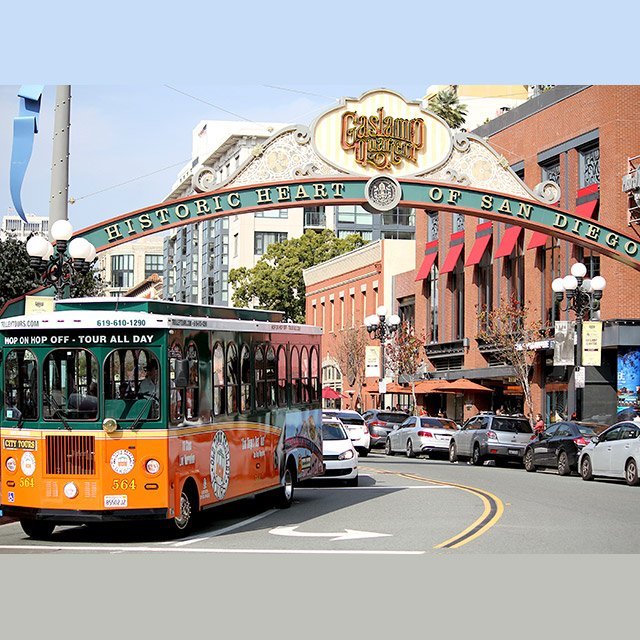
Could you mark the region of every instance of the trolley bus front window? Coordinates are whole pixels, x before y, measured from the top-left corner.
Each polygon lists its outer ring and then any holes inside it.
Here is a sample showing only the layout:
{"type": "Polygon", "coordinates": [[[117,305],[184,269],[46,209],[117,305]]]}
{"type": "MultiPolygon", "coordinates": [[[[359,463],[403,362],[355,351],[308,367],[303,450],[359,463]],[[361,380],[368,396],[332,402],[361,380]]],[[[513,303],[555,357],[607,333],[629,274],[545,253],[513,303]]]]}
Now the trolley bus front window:
{"type": "Polygon", "coordinates": [[[18,349],[10,352],[5,360],[4,369],[5,391],[4,395],[5,419],[12,421],[17,421],[20,427],[24,421],[30,421],[38,419],[38,365],[35,355],[27,349],[18,349]]]}
{"type": "Polygon", "coordinates": [[[95,421],[98,417],[98,366],[97,359],[88,351],[81,349],[58,349],[49,353],[45,359],[43,367],[44,393],[43,411],[45,420],[62,420],[66,427],[66,421],[95,421]]]}

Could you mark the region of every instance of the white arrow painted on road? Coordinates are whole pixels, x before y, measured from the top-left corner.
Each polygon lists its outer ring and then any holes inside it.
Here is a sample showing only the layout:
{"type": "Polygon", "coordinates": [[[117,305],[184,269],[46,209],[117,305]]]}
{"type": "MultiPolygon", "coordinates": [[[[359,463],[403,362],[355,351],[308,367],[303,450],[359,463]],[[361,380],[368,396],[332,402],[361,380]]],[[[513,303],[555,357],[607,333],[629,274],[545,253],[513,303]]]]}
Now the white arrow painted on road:
{"type": "Polygon", "coordinates": [[[345,532],[335,533],[322,533],[302,532],[295,530],[301,525],[292,525],[290,526],[281,526],[268,531],[273,535],[297,537],[325,537],[334,540],[344,540],[370,538],[391,536],[393,534],[380,533],[345,529],[345,532]]]}

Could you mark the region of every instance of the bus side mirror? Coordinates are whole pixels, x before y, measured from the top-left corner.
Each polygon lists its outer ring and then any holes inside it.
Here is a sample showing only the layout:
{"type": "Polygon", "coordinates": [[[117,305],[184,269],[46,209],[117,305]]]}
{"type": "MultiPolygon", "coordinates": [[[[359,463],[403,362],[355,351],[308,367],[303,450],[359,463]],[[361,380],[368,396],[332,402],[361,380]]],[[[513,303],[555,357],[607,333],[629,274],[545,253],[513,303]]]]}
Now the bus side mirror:
{"type": "Polygon", "coordinates": [[[187,386],[189,378],[189,361],[186,359],[182,360],[175,360],[175,373],[174,384],[176,388],[183,388],[187,386]]]}

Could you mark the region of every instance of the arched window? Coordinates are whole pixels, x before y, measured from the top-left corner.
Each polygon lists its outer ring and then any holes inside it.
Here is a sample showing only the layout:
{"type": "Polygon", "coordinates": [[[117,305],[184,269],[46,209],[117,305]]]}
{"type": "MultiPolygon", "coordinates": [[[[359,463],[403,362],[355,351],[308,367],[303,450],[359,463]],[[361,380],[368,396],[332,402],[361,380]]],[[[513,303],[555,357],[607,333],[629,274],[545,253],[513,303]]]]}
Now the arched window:
{"type": "Polygon", "coordinates": [[[301,367],[301,401],[305,403],[309,402],[310,398],[309,381],[309,356],[307,348],[303,347],[301,351],[300,359],[301,367]]]}
{"type": "Polygon", "coordinates": [[[267,406],[273,407],[277,405],[277,381],[276,358],[275,351],[272,346],[268,346],[266,353],[266,374],[265,374],[267,389],[267,406]]]}
{"type": "Polygon", "coordinates": [[[238,391],[239,371],[238,352],[235,344],[232,342],[227,345],[226,374],[227,404],[227,414],[234,414],[238,412],[238,391]]]}
{"type": "Polygon", "coordinates": [[[292,397],[291,401],[293,405],[300,402],[300,370],[299,353],[297,347],[293,347],[291,351],[291,391],[292,397]]]}
{"type": "Polygon", "coordinates": [[[250,353],[247,345],[243,345],[241,350],[240,367],[241,377],[240,400],[240,409],[241,413],[248,413],[251,408],[251,382],[250,359],[250,353]]]}
{"type": "Polygon", "coordinates": [[[225,386],[224,375],[225,370],[224,363],[224,350],[222,344],[216,343],[213,353],[213,376],[212,380],[213,392],[213,410],[214,416],[221,415],[224,411],[224,390],[225,386]]]}
{"type": "Polygon", "coordinates": [[[265,371],[265,361],[263,348],[261,346],[257,346],[254,351],[254,369],[256,397],[256,406],[261,408],[266,406],[266,394],[265,371]]]}
{"type": "Polygon", "coordinates": [[[287,402],[287,396],[286,392],[287,388],[287,373],[286,350],[285,346],[280,346],[277,353],[278,381],[278,404],[281,406],[286,406],[287,402]]]}
{"type": "Polygon", "coordinates": [[[179,424],[184,419],[184,407],[185,389],[176,385],[176,379],[182,358],[182,348],[177,342],[171,343],[170,352],[170,422],[173,424],[179,424]]]}
{"type": "Polygon", "coordinates": [[[312,347],[310,357],[311,365],[311,392],[313,401],[318,401],[320,398],[320,388],[319,369],[320,371],[319,362],[319,353],[317,347],[312,347]]]}
{"type": "Polygon", "coordinates": [[[186,355],[188,363],[188,385],[186,391],[185,416],[188,421],[198,421],[200,418],[199,407],[200,403],[199,384],[199,359],[198,350],[194,341],[190,341],[187,345],[186,351],[186,355]]]}

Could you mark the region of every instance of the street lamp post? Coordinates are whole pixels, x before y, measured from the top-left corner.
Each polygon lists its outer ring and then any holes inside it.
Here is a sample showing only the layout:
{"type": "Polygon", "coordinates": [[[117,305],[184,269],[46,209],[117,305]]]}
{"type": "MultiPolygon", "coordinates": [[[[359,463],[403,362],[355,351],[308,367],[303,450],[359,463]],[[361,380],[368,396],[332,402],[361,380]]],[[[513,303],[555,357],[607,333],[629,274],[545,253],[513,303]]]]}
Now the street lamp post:
{"type": "Polygon", "coordinates": [[[364,323],[371,339],[380,341],[381,349],[381,380],[385,380],[385,345],[387,341],[398,329],[401,321],[399,316],[394,314],[387,317],[387,309],[383,306],[378,306],[376,314],[366,317],[364,323]]]}
{"type": "Polygon", "coordinates": [[[62,299],[65,295],[65,288],[73,284],[74,276],[78,275],[83,276],[88,272],[95,259],[96,249],[91,243],[81,237],[69,241],[73,233],[73,226],[66,220],[57,220],[50,229],[51,236],[56,241],[54,253],[54,246],[42,236],[32,236],[27,242],[26,248],[30,258],[30,266],[37,272],[45,286],[53,286],[56,292],[55,299],[62,299]],[[68,247],[69,256],[65,255],[68,247]]]}
{"type": "Polygon", "coordinates": [[[596,276],[592,279],[585,278],[587,271],[586,265],[580,263],[574,263],[571,268],[571,274],[564,277],[553,279],[552,286],[556,302],[561,304],[566,294],[566,306],[560,310],[565,311],[573,310],[576,317],[576,351],[573,384],[574,393],[569,406],[569,417],[575,413],[578,420],[582,419],[582,404],[578,399],[579,390],[576,386],[576,371],[582,369],[582,324],[585,319],[590,320],[594,311],[599,311],[600,303],[607,281],[601,276],[596,276]]]}

